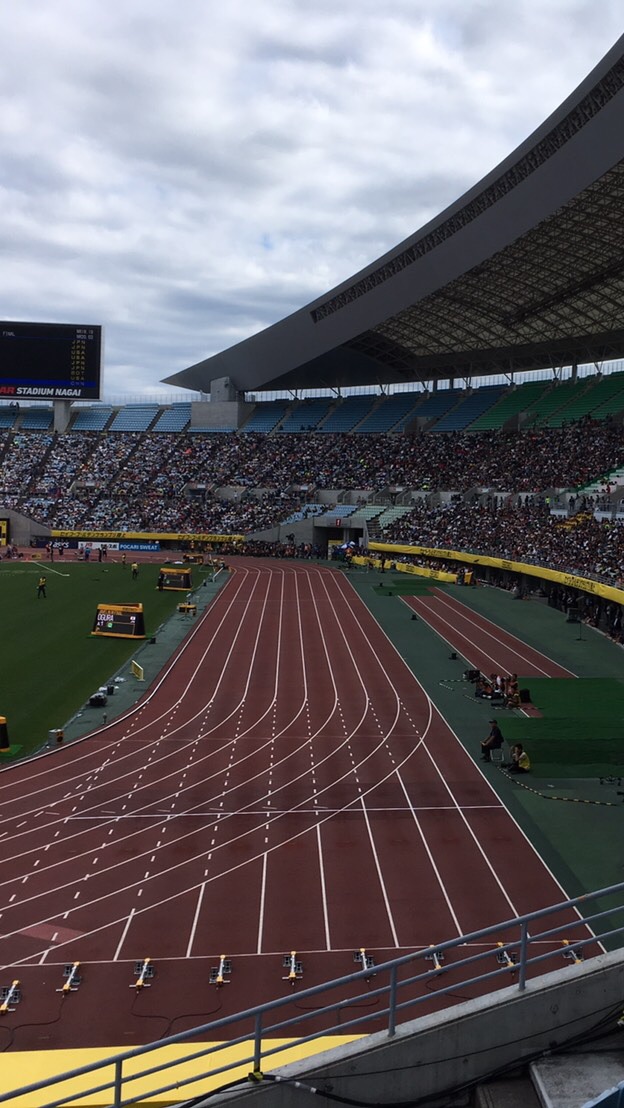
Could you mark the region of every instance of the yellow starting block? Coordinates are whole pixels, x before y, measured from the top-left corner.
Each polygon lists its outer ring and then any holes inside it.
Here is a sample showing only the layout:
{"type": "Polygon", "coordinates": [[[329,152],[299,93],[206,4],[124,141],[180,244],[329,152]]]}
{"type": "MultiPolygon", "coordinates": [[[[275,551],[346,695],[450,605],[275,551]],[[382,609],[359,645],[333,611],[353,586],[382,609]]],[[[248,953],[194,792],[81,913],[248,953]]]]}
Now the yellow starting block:
{"type": "Polygon", "coordinates": [[[193,603],[185,602],[178,604],[177,611],[189,616],[196,616],[197,612],[197,605],[193,603]]]}

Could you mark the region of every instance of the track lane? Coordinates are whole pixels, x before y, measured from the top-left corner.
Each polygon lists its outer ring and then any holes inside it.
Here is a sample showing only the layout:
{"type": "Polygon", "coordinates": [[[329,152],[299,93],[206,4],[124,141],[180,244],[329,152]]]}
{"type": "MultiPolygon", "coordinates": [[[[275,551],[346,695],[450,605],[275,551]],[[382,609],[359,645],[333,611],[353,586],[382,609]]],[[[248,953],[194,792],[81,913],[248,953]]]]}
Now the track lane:
{"type": "MultiPolygon", "coordinates": [[[[305,956],[307,983],[347,971],[349,952],[361,945],[391,952],[438,942],[466,927],[463,917],[480,914],[481,925],[512,914],[507,905],[526,900],[560,900],[561,892],[539,861],[525,889],[502,856],[527,845],[492,790],[345,579],[325,568],[241,567],[247,587],[229,607],[228,662],[202,686],[204,671],[219,654],[215,625],[208,619],[202,630],[213,644],[212,653],[196,642],[194,678],[185,696],[168,694],[176,715],[156,712],[161,734],[152,742],[147,726],[132,730],[125,720],[116,743],[136,745],[143,756],[142,779],[126,793],[107,766],[108,803],[131,806],[88,833],[115,840],[118,861],[99,875],[95,886],[82,858],[69,890],[54,889],[63,910],[46,919],[28,907],[9,939],[13,962],[42,959],[50,967],[82,950],[96,980],[104,980],[107,964],[129,966],[140,950],[176,969],[177,995],[169,975],[159,994],[175,1006],[181,982],[190,982],[190,997],[198,993],[187,968],[197,961],[203,966],[225,949],[252,970],[242,1004],[251,1002],[261,984],[277,996],[280,952],[295,943],[305,956]],[[504,823],[501,855],[480,848],[481,817],[492,827],[492,812],[504,823]],[[89,890],[89,901],[67,908],[67,896],[81,884],[89,890]],[[233,702],[223,695],[228,667],[237,672],[233,702]],[[76,933],[52,943],[50,926],[76,933]],[[218,709],[210,719],[205,708],[218,702],[218,709]],[[125,829],[146,819],[150,827],[125,829]],[[483,892],[477,905],[473,889],[483,892]]],[[[60,820],[67,835],[90,814],[91,790],[78,791],[81,808],[60,820]]],[[[223,1001],[229,1008],[242,994],[237,984],[223,1001]]],[[[100,775],[103,762],[100,748],[93,763],[100,775]]]]}

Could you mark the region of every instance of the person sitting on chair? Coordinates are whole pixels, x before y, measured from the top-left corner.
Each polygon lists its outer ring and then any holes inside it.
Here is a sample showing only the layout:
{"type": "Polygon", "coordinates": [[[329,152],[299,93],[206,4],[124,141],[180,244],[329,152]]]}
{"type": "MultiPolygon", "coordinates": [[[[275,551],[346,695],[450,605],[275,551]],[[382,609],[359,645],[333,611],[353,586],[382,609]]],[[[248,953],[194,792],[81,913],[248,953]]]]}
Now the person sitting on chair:
{"type": "Polygon", "coordinates": [[[530,758],[524,749],[522,744],[518,743],[513,746],[511,752],[511,762],[508,767],[510,773],[517,774],[522,774],[530,772],[530,758]]]}
{"type": "Polygon", "coordinates": [[[496,719],[490,719],[490,731],[486,739],[481,742],[482,752],[482,760],[487,761],[491,761],[491,751],[501,749],[504,741],[502,733],[496,719]]]}

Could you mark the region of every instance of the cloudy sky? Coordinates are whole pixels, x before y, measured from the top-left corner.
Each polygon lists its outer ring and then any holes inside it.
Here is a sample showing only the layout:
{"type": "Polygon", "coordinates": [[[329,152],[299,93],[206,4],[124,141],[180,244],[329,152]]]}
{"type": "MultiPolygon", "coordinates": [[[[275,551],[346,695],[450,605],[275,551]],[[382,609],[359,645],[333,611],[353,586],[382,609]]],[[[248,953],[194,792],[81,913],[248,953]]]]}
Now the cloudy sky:
{"type": "Polygon", "coordinates": [[[3,319],[101,323],[105,326],[105,397],[119,400],[174,395],[160,379],[243,339],[325,292],[414,231],[488,172],[539,124],[595,65],[623,31],[620,0],[191,0],[29,0],[11,5],[0,53],[0,188],[1,310],[3,319]]]}

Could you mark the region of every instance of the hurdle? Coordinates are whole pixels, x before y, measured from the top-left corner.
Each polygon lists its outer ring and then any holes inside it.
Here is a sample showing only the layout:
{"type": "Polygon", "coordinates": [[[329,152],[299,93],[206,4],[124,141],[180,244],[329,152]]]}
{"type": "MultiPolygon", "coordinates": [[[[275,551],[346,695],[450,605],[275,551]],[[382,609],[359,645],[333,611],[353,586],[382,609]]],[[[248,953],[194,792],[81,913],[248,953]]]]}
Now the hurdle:
{"type": "Polygon", "coordinates": [[[155,973],[155,966],[149,957],[135,963],[134,968],[134,973],[137,980],[128,987],[135,988],[138,992],[142,989],[150,986],[150,979],[154,977],[155,973]]]}
{"type": "Polygon", "coordinates": [[[15,1007],[23,997],[19,988],[20,983],[18,979],[14,979],[10,986],[3,987],[0,991],[0,1014],[15,1011],[15,1007]]]}
{"type": "Polygon", "coordinates": [[[64,966],[63,975],[66,979],[62,987],[55,990],[65,995],[77,991],[82,979],[79,974],[80,962],[77,961],[73,963],[64,966]]]}
{"type": "Polygon", "coordinates": [[[297,981],[302,979],[303,975],[303,965],[301,961],[297,960],[297,951],[293,951],[284,955],[282,965],[289,971],[286,975],[282,977],[282,980],[289,981],[293,987],[297,981]]]}
{"type": "Polygon", "coordinates": [[[219,959],[219,966],[210,968],[209,983],[216,985],[218,989],[225,984],[230,983],[229,978],[232,971],[232,961],[225,955],[221,955],[219,959]]]}

